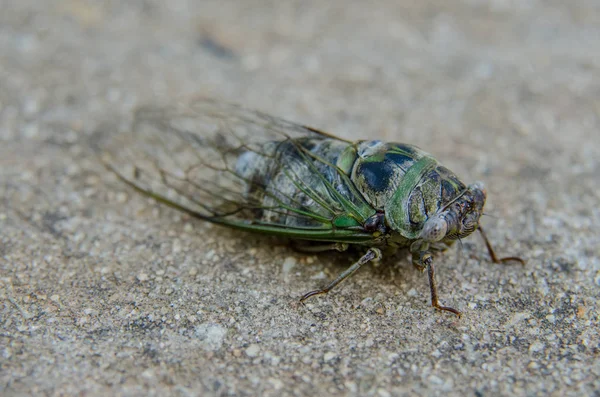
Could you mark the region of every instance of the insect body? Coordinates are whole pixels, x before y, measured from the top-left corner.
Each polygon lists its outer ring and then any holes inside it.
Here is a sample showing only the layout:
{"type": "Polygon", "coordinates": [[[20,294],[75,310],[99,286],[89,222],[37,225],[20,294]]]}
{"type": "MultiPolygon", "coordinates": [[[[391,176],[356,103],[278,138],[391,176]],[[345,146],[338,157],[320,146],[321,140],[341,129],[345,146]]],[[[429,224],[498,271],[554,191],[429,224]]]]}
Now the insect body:
{"type": "Polygon", "coordinates": [[[350,142],[311,128],[302,126],[261,113],[209,100],[201,100],[191,104],[139,109],[130,129],[120,134],[99,134],[97,142],[102,151],[105,165],[136,190],[200,219],[244,230],[283,236],[308,243],[303,249],[314,252],[331,249],[343,251],[350,245],[365,246],[366,254],[323,289],[307,293],[300,299],[327,292],[367,263],[380,258],[383,250],[409,248],[413,264],[422,271],[428,270],[432,306],[461,315],[458,310],[440,305],[437,296],[432,252],[446,247],[479,229],[494,262],[523,261],[514,257],[498,259],[478,223],[487,197],[481,183],[466,185],[430,155],[414,146],[375,140],[350,142]]]}

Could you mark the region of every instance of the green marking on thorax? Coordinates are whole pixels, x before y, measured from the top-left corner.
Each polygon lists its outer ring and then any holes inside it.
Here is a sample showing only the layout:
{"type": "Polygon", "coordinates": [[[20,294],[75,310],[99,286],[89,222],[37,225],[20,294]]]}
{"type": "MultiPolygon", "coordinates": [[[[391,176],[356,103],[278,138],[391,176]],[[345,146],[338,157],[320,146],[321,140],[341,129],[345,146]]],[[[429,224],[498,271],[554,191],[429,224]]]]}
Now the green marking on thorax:
{"type": "Polygon", "coordinates": [[[349,145],[339,156],[335,166],[339,167],[346,175],[351,175],[352,168],[357,157],[357,153],[356,149],[353,145],[349,145]]]}
{"type": "Polygon", "coordinates": [[[379,153],[374,153],[371,155],[367,157],[362,158],[362,162],[365,163],[379,162],[383,162],[385,159],[386,152],[377,152],[379,153]]]}
{"type": "MultiPolygon", "coordinates": [[[[397,146],[392,146],[388,151],[388,153],[392,153],[397,154],[404,155],[408,157],[413,157],[414,159],[414,153],[410,153],[404,150],[403,150],[397,146]]],[[[414,148],[418,150],[418,152],[423,152],[418,149],[418,148],[414,148]]]]}
{"type": "Polygon", "coordinates": [[[403,177],[397,189],[385,209],[386,218],[392,229],[398,232],[403,236],[410,239],[416,239],[421,231],[413,231],[409,229],[408,211],[409,211],[408,201],[411,193],[418,184],[421,179],[430,171],[436,167],[438,163],[433,157],[425,156],[411,166],[403,177]]]}
{"type": "MultiPolygon", "coordinates": [[[[440,207],[442,198],[441,193],[442,191],[441,180],[430,179],[422,182],[420,189],[422,193],[425,212],[428,214],[435,214],[440,207]]],[[[420,220],[421,222],[425,220],[426,213],[423,213],[420,220]]],[[[411,215],[411,220],[417,221],[417,219],[413,219],[411,215]]]]}

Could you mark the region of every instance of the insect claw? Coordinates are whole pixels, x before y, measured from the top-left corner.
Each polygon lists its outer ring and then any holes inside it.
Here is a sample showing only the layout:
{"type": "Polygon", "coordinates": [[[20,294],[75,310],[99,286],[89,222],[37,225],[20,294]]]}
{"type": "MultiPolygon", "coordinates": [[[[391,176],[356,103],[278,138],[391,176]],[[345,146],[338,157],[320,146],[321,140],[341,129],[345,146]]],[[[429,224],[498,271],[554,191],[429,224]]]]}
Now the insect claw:
{"type": "Polygon", "coordinates": [[[460,318],[462,317],[462,313],[459,311],[453,308],[439,305],[433,305],[432,303],[432,306],[439,310],[446,311],[450,312],[458,316],[458,318],[460,318]]]}
{"type": "Polygon", "coordinates": [[[304,304],[304,301],[313,296],[314,296],[327,293],[329,291],[323,290],[314,290],[307,293],[300,298],[300,302],[304,304]]]}
{"type": "Polygon", "coordinates": [[[447,311],[455,314],[460,318],[462,314],[461,312],[453,308],[440,305],[438,300],[437,289],[435,279],[435,271],[432,256],[430,253],[426,252],[422,254],[422,258],[427,261],[427,265],[425,265],[428,271],[428,275],[429,279],[430,289],[432,305],[435,308],[443,311],[447,311]]]}
{"type": "Polygon", "coordinates": [[[519,257],[503,257],[505,258],[500,258],[498,263],[517,262],[524,266],[526,265],[526,261],[519,257]]]}

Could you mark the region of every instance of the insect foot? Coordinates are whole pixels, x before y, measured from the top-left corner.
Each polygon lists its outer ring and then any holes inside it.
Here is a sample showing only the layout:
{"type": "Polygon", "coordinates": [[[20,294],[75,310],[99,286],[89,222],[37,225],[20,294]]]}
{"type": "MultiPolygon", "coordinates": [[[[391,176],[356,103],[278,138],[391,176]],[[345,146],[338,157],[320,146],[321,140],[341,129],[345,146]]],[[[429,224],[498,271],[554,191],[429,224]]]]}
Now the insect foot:
{"type": "Polygon", "coordinates": [[[445,306],[440,305],[438,300],[437,289],[435,281],[435,271],[433,261],[430,255],[427,267],[428,268],[428,272],[430,288],[431,296],[432,306],[440,310],[447,311],[456,314],[459,318],[463,315],[461,312],[453,308],[445,306]]]}
{"type": "Polygon", "coordinates": [[[328,292],[344,280],[352,275],[357,271],[364,265],[370,262],[375,261],[379,261],[382,256],[381,251],[377,248],[370,248],[364,256],[360,258],[357,262],[352,265],[342,273],[334,280],[330,283],[323,289],[311,291],[307,293],[300,298],[300,302],[303,302],[307,299],[313,296],[327,293],[328,292]]]}
{"type": "Polygon", "coordinates": [[[435,269],[433,259],[433,255],[428,251],[422,251],[413,253],[413,265],[419,270],[423,272],[427,269],[428,273],[432,306],[440,310],[447,311],[456,314],[459,318],[463,314],[459,311],[453,308],[440,305],[438,298],[437,287],[435,279],[435,269]]]}

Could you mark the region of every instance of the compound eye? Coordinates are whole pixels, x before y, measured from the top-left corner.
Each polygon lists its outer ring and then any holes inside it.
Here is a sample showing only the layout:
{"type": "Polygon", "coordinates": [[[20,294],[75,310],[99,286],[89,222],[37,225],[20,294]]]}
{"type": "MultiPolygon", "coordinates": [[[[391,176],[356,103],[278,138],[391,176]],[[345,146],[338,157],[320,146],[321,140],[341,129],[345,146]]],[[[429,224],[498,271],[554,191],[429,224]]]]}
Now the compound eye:
{"type": "Polygon", "coordinates": [[[443,218],[438,216],[429,219],[426,222],[421,233],[421,238],[428,242],[434,242],[439,241],[446,236],[448,229],[448,222],[443,218]]]}

